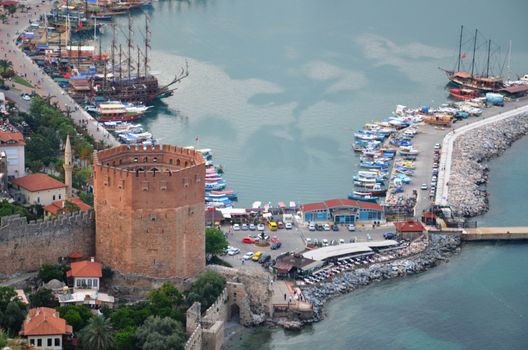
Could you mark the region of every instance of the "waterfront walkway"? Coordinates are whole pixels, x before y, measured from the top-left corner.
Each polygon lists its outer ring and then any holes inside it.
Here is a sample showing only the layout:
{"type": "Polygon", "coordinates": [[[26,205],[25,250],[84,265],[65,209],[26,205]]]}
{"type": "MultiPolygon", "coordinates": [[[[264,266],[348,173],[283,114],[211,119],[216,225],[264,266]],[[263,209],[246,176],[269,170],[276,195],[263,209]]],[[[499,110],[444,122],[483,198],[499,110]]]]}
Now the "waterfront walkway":
{"type": "Polygon", "coordinates": [[[477,121],[458,128],[448,133],[443,139],[441,155],[439,167],[437,192],[436,195],[435,204],[445,206],[449,204],[448,190],[448,186],[451,170],[452,156],[454,148],[454,143],[458,137],[468,132],[489,124],[516,116],[524,113],[528,113],[528,100],[507,103],[514,109],[484,118],[480,119],[477,121]]]}
{"type": "Polygon", "coordinates": [[[26,80],[33,85],[33,90],[39,95],[45,98],[49,97],[51,103],[57,103],[57,106],[64,111],[70,111],[69,116],[75,124],[86,127],[87,133],[97,141],[102,142],[109,146],[116,146],[120,144],[115,138],[90,115],[80,107],[77,103],[28,57],[16,46],[16,41],[18,34],[24,32],[28,25],[30,20],[39,18],[41,14],[48,13],[52,6],[50,2],[43,4],[35,0],[29,0],[28,3],[33,9],[28,12],[21,12],[19,9],[15,14],[16,17],[9,17],[7,24],[0,24],[0,58],[11,61],[16,74],[26,80]]]}
{"type": "Polygon", "coordinates": [[[471,241],[504,240],[528,240],[528,227],[482,227],[478,228],[470,229],[465,229],[462,235],[462,239],[465,241],[471,241]]]}

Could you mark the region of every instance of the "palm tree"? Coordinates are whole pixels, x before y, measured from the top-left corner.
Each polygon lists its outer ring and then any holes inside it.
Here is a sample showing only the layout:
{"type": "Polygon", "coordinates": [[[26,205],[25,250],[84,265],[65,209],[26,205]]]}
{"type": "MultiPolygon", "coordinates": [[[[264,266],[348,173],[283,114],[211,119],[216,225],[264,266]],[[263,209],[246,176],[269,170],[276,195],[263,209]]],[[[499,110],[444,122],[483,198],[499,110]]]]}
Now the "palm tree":
{"type": "Polygon", "coordinates": [[[113,330],[109,320],[105,319],[101,316],[98,316],[91,319],[85,327],[80,331],[79,338],[83,349],[98,350],[108,350],[113,348],[114,346],[113,330]]]}

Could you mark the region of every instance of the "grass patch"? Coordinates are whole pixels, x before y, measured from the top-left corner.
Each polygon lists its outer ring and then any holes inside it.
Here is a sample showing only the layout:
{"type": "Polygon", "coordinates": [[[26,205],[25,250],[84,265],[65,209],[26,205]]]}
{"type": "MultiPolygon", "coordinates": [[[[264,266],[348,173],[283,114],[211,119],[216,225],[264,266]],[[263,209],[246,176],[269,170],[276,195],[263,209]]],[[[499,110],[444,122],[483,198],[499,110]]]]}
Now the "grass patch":
{"type": "Polygon", "coordinates": [[[31,88],[33,88],[33,86],[27,81],[21,77],[17,75],[16,74],[13,78],[13,81],[21,85],[31,88]]]}

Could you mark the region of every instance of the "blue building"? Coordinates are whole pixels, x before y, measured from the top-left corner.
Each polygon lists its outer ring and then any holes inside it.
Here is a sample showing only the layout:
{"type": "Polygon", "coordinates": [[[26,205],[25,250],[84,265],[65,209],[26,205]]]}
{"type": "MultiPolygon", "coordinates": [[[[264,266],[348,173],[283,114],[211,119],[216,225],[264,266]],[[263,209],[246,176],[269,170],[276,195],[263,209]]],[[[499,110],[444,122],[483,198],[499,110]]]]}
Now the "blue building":
{"type": "Polygon", "coordinates": [[[376,203],[357,201],[346,199],[333,199],[322,202],[305,204],[301,206],[302,217],[305,222],[319,222],[323,223],[332,222],[336,224],[370,223],[376,221],[384,221],[384,212],[382,207],[376,203]]]}

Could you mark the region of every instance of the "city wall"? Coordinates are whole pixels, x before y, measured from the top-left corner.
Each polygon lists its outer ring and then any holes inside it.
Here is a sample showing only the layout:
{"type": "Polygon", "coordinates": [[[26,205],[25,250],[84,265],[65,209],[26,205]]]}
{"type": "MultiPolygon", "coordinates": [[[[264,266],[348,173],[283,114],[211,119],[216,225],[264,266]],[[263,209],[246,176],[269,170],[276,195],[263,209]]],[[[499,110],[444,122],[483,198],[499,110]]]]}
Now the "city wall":
{"type": "Polygon", "coordinates": [[[18,215],[8,216],[1,218],[0,227],[0,274],[9,275],[19,272],[36,271],[41,265],[47,263],[52,264],[57,263],[60,257],[65,257],[74,250],[80,252],[87,257],[95,255],[95,228],[94,213],[91,211],[86,213],[82,212],[62,215],[55,219],[45,221],[41,220],[28,222],[26,218],[18,215]]]}

